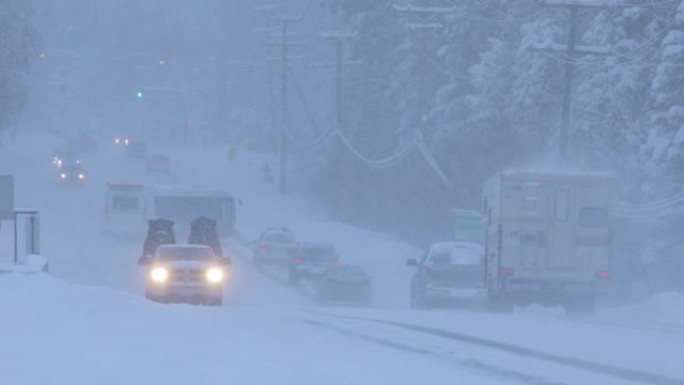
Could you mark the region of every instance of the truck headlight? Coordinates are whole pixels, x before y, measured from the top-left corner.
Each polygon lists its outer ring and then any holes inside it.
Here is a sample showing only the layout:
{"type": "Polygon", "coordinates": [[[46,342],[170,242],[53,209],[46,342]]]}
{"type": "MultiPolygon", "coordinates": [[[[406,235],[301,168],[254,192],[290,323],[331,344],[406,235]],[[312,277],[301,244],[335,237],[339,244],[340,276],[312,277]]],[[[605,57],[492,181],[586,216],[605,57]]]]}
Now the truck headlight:
{"type": "Polygon", "coordinates": [[[66,179],[67,175],[64,173],[63,173],[60,175],[61,179],[66,179]]]}
{"type": "Polygon", "coordinates": [[[85,177],[86,176],[82,173],[81,173],[78,175],[79,179],[84,179],[85,177]]]}
{"type": "Polygon", "coordinates": [[[222,281],[223,279],[224,274],[222,270],[214,267],[207,270],[206,275],[206,279],[211,283],[218,283],[222,281]]]}
{"type": "Polygon", "coordinates": [[[168,270],[162,267],[156,267],[152,269],[150,273],[150,277],[154,282],[159,283],[163,283],[167,281],[169,275],[168,270]]]}

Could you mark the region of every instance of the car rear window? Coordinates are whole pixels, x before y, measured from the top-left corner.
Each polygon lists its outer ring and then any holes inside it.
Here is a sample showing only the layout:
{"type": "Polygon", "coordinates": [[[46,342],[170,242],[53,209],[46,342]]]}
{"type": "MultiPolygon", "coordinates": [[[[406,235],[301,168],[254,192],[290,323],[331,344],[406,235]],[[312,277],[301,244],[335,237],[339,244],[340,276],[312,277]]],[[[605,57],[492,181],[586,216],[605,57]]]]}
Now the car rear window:
{"type": "Polygon", "coordinates": [[[585,207],[580,210],[579,219],[580,226],[585,227],[594,228],[607,227],[609,219],[608,211],[603,208],[595,208],[585,207]]]}
{"type": "Polygon", "coordinates": [[[129,211],[133,211],[138,210],[139,206],[139,198],[131,196],[113,196],[112,199],[112,209],[114,210],[129,211]]]}
{"type": "Polygon", "coordinates": [[[334,248],[330,247],[304,247],[301,252],[302,256],[306,257],[327,256],[333,256],[336,254],[334,248]]]}
{"type": "Polygon", "coordinates": [[[164,261],[180,261],[184,260],[197,261],[211,261],[215,259],[215,256],[210,248],[198,247],[160,247],[157,252],[157,259],[164,261]]]}

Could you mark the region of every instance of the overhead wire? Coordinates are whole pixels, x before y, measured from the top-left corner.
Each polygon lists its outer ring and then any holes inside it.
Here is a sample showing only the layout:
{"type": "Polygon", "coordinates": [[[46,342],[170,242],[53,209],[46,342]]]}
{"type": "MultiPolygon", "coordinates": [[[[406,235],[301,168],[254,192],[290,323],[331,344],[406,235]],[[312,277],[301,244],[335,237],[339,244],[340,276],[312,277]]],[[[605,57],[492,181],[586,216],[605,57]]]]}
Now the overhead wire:
{"type": "Polygon", "coordinates": [[[426,161],[436,175],[443,183],[449,187],[453,187],[455,185],[453,183],[439,165],[433,155],[430,151],[428,146],[420,129],[417,129],[415,135],[415,140],[416,146],[420,153],[426,161]]]}

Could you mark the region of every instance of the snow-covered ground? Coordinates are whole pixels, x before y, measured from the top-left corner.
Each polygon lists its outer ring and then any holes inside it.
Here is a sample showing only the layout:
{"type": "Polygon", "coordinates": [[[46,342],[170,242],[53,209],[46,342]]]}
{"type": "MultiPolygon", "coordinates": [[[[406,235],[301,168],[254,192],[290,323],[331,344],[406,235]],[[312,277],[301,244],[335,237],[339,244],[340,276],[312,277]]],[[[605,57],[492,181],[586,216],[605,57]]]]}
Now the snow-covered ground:
{"type": "MultiPolygon", "coordinates": [[[[106,181],[148,181],[143,164],[126,160],[118,150],[103,140],[100,151],[84,158],[88,183],[82,188],[58,187],[49,154],[62,140],[38,135],[22,135],[16,145],[0,150],[0,172],[16,175],[17,206],[41,210],[42,252],[49,259],[51,275],[0,274],[0,303],[3,307],[1,358],[3,371],[1,383],[16,384],[226,383],[407,384],[442,382],[473,384],[523,383],[538,384],[684,384],[684,368],[679,364],[684,351],[684,295],[664,294],[639,305],[599,310],[594,317],[569,319],[553,309],[524,309],[508,316],[456,310],[414,311],[408,310],[408,284],[412,271],[404,265],[406,259],[420,255],[420,250],[395,238],[329,220],[319,209],[301,197],[279,197],[275,186],[262,180],[259,170],[267,158],[240,152],[233,162],[222,149],[197,150],[153,149],[171,154],[176,180],[232,190],[242,201],[238,215],[238,229],[244,239],[253,239],[267,226],[289,226],[302,241],[334,242],[345,261],[364,266],[374,277],[374,308],[316,307],[307,296],[256,270],[240,250],[230,271],[224,308],[154,304],[142,299],[142,278],[135,263],[141,248],[140,240],[111,238],[101,235],[102,203],[106,181]]],[[[9,262],[9,225],[0,229],[3,262],[9,262]]]]}

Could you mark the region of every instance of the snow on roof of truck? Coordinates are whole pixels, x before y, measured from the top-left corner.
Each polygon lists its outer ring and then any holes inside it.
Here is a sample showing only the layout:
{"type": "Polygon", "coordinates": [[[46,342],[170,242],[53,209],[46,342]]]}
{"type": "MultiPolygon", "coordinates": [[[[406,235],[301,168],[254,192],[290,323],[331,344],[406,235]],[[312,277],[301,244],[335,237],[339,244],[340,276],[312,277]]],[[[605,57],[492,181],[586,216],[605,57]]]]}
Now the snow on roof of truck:
{"type": "Polygon", "coordinates": [[[211,189],[201,185],[177,184],[159,184],[153,186],[154,194],[157,196],[180,196],[203,197],[233,197],[233,195],[226,191],[211,189]]]}
{"type": "Polygon", "coordinates": [[[111,182],[107,183],[107,185],[108,190],[117,191],[139,191],[144,189],[144,185],[137,183],[115,183],[111,182]]]}
{"type": "Polygon", "coordinates": [[[430,246],[429,255],[449,254],[451,257],[451,263],[461,265],[477,265],[481,263],[481,258],[484,253],[484,247],[480,244],[469,242],[439,242],[430,246]]]}

